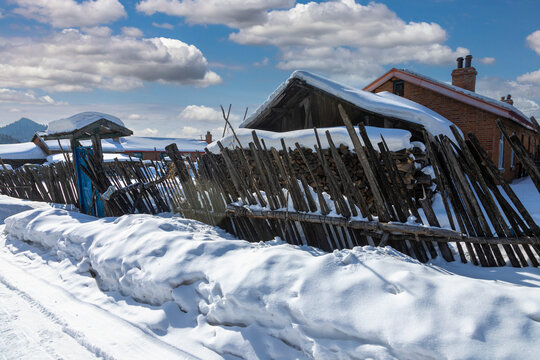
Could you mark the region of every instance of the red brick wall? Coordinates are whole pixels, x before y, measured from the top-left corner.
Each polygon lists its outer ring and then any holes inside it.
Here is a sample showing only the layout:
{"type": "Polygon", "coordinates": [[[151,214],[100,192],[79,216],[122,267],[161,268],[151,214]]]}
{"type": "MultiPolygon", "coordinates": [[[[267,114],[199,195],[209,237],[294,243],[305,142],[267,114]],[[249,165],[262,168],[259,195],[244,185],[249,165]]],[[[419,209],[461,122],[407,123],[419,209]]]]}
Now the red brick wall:
{"type": "MultiPolygon", "coordinates": [[[[498,116],[489,112],[482,110],[435,92],[407,82],[404,82],[404,97],[423,105],[438,113],[457,125],[465,135],[470,132],[474,133],[490,156],[494,163],[498,165],[500,131],[495,122],[498,116]]],[[[523,128],[513,121],[508,119],[503,119],[503,123],[510,134],[515,132],[521,140],[522,134],[524,137],[524,146],[527,147],[529,143],[528,138],[531,137],[530,144],[534,143],[535,136],[540,143],[540,136],[534,132],[523,128]]],[[[520,168],[516,159],[514,168],[511,168],[511,148],[505,139],[504,154],[504,168],[505,170],[503,175],[506,180],[511,180],[517,176],[520,168]]],[[[390,79],[372,92],[386,91],[393,92],[393,83],[390,79]]],[[[529,150],[532,153],[532,144],[529,150]]]]}

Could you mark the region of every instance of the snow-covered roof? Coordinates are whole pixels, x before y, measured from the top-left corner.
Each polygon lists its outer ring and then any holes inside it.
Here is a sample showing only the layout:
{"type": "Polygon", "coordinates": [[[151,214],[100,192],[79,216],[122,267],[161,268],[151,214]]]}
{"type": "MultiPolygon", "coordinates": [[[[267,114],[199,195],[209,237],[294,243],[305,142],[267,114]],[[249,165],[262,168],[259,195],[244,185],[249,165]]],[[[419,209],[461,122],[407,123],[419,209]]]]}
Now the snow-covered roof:
{"type": "Polygon", "coordinates": [[[7,144],[0,144],[0,158],[5,159],[17,160],[30,159],[45,159],[47,155],[45,153],[40,147],[30,141],[25,143],[7,144]]]}
{"type": "MultiPolygon", "coordinates": [[[[304,147],[313,149],[317,143],[315,134],[313,129],[302,129],[285,132],[276,132],[261,130],[255,130],[258,137],[264,141],[268,149],[272,147],[278,149],[282,149],[281,140],[283,138],[287,147],[295,150],[295,143],[297,142],[304,147]]],[[[391,128],[383,128],[367,126],[365,128],[369,138],[374,146],[381,141],[381,135],[383,136],[391,152],[412,147],[410,140],[412,134],[407,130],[391,128]]],[[[350,150],[354,148],[346,127],[337,127],[321,128],[317,129],[321,143],[321,147],[325,149],[329,148],[328,140],[325,134],[327,130],[331,133],[332,140],[337,147],[341,144],[348,146],[350,150]]],[[[242,146],[247,148],[248,144],[253,141],[252,134],[253,129],[243,128],[236,129],[237,136],[242,146]]],[[[231,135],[219,140],[223,146],[234,149],[238,144],[232,134],[231,135]]],[[[208,146],[208,150],[219,155],[220,151],[216,141],[208,146]]],[[[358,136],[361,137],[357,129],[356,129],[358,136]]]]}
{"type": "Polygon", "coordinates": [[[83,112],[78,114],[77,114],[70,117],[57,120],[50,122],[47,129],[44,133],[46,135],[52,135],[61,133],[65,133],[75,131],[91,124],[99,120],[104,119],[116,124],[120,126],[125,128],[125,124],[118,118],[112,115],[107,114],[98,112],[83,112]]]}
{"type": "Polygon", "coordinates": [[[397,69],[393,68],[385,74],[364,88],[364,90],[373,91],[385,82],[394,77],[414,83],[414,84],[440,93],[471,105],[504,117],[509,118],[518,123],[530,129],[535,129],[531,119],[514,106],[502,101],[498,100],[452,85],[406,69],[397,69]]]}
{"type": "MultiPolygon", "coordinates": [[[[204,148],[208,145],[205,141],[193,139],[181,138],[144,137],[132,136],[119,138],[119,142],[112,139],[102,139],[102,148],[103,152],[118,152],[131,151],[135,152],[140,151],[155,151],[153,150],[164,152],[166,146],[172,143],[176,143],[179,150],[185,152],[204,152],[204,148]]],[[[46,144],[51,151],[61,151],[57,140],[45,140],[46,144]]],[[[60,140],[63,151],[70,151],[71,149],[69,140],[64,139],[60,140]]],[[[80,145],[87,146],[91,146],[91,140],[83,140],[80,145]]]]}
{"type": "MultiPolygon", "coordinates": [[[[121,154],[109,153],[103,153],[103,158],[104,162],[113,162],[116,158],[120,161],[128,161],[132,160],[129,156],[121,154]]],[[[64,162],[65,160],[64,154],[58,153],[60,154],[55,154],[47,156],[46,160],[47,160],[44,165],[61,162],[64,162]]],[[[72,153],[67,153],[66,156],[70,159],[68,160],[72,160],[72,153]]]]}
{"type": "Polygon", "coordinates": [[[443,134],[453,138],[452,134],[449,127],[452,123],[450,121],[426,107],[395,95],[388,93],[376,94],[354,88],[306,71],[297,70],[291,74],[290,78],[279,86],[260,107],[243,122],[239,127],[246,127],[253,123],[263,111],[265,111],[283,91],[291,80],[296,79],[302,80],[307,84],[346,101],[365,110],[385,116],[399,119],[423,125],[429,132],[435,135],[439,134],[443,134]]]}

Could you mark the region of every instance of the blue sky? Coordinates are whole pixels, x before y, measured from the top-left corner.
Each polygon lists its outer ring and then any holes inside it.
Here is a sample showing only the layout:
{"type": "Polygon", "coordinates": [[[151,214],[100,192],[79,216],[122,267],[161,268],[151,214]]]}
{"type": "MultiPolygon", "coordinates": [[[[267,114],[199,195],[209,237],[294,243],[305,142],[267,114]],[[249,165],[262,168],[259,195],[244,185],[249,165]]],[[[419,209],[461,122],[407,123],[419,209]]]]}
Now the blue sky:
{"type": "Polygon", "coordinates": [[[392,67],[407,68],[447,82],[457,56],[473,54],[473,64],[478,70],[477,91],[494,98],[511,93],[517,106],[528,115],[540,116],[540,2],[533,0],[512,1],[394,0],[374,2],[347,0],[309,2],[289,0],[102,0],[86,1],[63,0],[3,0],[0,6],[0,126],[24,116],[43,123],[85,111],[102,111],[118,116],[138,135],[197,137],[207,131],[219,132],[224,122],[220,119],[219,105],[233,104],[233,122],[239,124],[246,107],[252,112],[295,69],[306,69],[361,88],[392,67]]]}

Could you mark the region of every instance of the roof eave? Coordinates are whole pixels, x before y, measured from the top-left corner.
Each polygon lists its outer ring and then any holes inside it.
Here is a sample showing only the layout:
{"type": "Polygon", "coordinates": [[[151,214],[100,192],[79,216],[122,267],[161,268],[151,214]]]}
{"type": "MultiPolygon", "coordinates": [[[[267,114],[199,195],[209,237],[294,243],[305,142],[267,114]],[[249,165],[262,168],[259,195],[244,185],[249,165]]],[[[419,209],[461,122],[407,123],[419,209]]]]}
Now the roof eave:
{"type": "Polygon", "coordinates": [[[530,124],[528,120],[523,118],[517,114],[506,109],[484,101],[481,99],[472,97],[462,93],[420,77],[398,70],[400,69],[393,68],[364,88],[365,91],[373,91],[393,77],[397,77],[421,87],[425,88],[450,97],[467,104],[512,120],[529,129],[535,131],[534,127],[530,124]]]}

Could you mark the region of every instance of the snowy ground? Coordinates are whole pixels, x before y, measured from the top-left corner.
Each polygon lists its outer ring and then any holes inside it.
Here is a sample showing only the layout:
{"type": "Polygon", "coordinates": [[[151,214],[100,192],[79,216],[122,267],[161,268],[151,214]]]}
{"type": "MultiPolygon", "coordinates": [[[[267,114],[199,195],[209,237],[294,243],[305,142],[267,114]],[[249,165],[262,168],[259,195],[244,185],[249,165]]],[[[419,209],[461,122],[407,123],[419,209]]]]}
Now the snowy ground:
{"type": "MultiPolygon", "coordinates": [[[[277,241],[253,244],[238,240],[218,229],[190,220],[169,216],[130,215],[119,218],[98,219],[42,204],[0,197],[0,220],[5,219],[5,231],[0,240],[0,359],[41,358],[170,359],[196,358],[207,359],[350,359],[538,359],[540,343],[540,269],[482,268],[457,262],[447,263],[441,260],[423,264],[387,248],[360,247],[328,254],[309,247],[296,247],[277,241]]],[[[540,223],[540,196],[528,179],[512,186],[534,214],[540,223]]]]}

